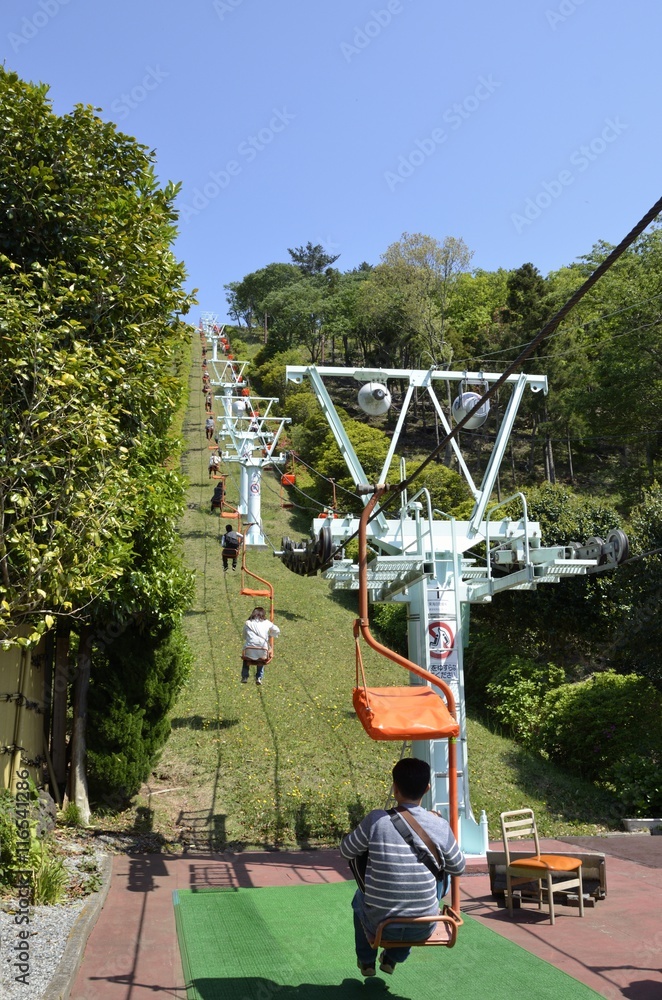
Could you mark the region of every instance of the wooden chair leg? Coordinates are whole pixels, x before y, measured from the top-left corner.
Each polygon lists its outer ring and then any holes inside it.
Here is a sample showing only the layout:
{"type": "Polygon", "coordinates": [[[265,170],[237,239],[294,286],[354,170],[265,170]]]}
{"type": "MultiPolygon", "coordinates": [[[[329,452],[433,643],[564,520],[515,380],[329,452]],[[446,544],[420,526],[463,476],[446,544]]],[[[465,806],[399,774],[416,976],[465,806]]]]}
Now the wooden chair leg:
{"type": "Polygon", "coordinates": [[[582,917],[584,916],[583,886],[582,870],[581,866],[578,872],[579,884],[578,890],[579,896],[579,916],[582,917]]]}
{"type": "Polygon", "coordinates": [[[507,881],[506,890],[507,904],[509,912],[510,917],[513,918],[513,912],[512,883],[510,875],[507,872],[506,877],[506,883],[507,881]]]}
{"type": "Polygon", "coordinates": [[[547,875],[547,885],[548,903],[549,909],[551,926],[555,924],[554,902],[553,895],[552,877],[549,872],[547,875]]]}

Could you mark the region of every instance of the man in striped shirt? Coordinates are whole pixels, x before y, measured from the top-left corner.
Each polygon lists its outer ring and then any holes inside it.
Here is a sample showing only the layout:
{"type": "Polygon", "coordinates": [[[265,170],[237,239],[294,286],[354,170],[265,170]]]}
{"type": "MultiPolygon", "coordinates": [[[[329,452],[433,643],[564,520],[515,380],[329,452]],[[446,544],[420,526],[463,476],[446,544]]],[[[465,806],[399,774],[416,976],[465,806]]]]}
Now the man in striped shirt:
{"type": "MultiPolygon", "coordinates": [[[[443,885],[417,857],[393,824],[391,817],[385,810],[378,809],[369,813],[354,831],[342,840],[340,851],[345,858],[354,858],[368,852],[364,895],[358,888],[352,901],[358,966],[364,978],[374,976],[377,951],[369,946],[364,927],[373,937],[379,922],[392,917],[435,916],[439,911],[438,891],[443,885]]],[[[421,799],[430,787],[430,768],[426,761],[415,758],[403,758],[393,768],[393,794],[397,804],[407,810],[423,829],[437,849],[447,875],[459,875],[464,871],[465,860],[447,821],[438,815],[421,807],[421,799]]],[[[386,939],[413,941],[426,939],[433,932],[435,924],[389,925],[385,930],[386,939]]],[[[394,972],[395,963],[406,961],[411,949],[406,946],[383,951],[380,957],[380,970],[388,974],[394,972]]],[[[414,842],[424,845],[416,833],[412,831],[414,842]]]]}

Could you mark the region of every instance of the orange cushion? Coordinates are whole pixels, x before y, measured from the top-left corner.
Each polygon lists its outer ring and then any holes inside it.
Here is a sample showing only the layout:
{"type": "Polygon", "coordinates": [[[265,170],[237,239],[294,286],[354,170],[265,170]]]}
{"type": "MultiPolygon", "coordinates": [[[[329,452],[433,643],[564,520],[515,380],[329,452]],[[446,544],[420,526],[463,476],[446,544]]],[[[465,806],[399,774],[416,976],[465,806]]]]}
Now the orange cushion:
{"type": "Polygon", "coordinates": [[[548,855],[542,854],[542,855],[514,860],[510,862],[510,868],[519,867],[530,869],[537,869],[553,871],[572,871],[578,869],[582,864],[581,860],[570,857],[555,855],[548,855]]]}
{"type": "Polygon", "coordinates": [[[459,725],[449,712],[443,699],[427,686],[408,686],[403,687],[369,688],[355,688],[353,692],[353,702],[355,710],[365,730],[373,740],[408,740],[458,737],[459,725]]]}

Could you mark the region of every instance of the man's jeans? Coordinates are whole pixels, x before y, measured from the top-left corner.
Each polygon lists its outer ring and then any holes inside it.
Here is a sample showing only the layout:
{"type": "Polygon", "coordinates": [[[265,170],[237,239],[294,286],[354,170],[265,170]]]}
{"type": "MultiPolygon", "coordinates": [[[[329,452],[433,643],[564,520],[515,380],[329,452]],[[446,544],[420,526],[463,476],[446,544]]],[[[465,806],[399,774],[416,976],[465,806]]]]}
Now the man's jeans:
{"type": "MultiPolygon", "coordinates": [[[[358,888],[352,900],[355,936],[355,947],[358,960],[365,966],[375,964],[378,949],[372,949],[369,944],[361,920],[363,913],[364,895],[358,888]]],[[[430,935],[430,925],[424,924],[391,924],[385,930],[385,940],[419,941],[424,940],[430,935]]],[[[411,947],[400,947],[394,948],[388,947],[387,956],[391,962],[404,962],[410,953],[411,947]]],[[[445,894],[448,878],[443,883],[439,883],[439,893],[445,894]]],[[[430,924],[435,921],[431,917],[430,924]]]]}

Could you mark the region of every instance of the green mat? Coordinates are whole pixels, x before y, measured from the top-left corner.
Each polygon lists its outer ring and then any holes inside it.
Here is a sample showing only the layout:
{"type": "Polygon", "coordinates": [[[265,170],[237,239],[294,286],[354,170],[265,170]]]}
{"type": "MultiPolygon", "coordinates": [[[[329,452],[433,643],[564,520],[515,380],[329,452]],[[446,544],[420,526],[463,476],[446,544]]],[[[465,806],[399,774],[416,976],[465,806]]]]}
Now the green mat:
{"type": "Polygon", "coordinates": [[[331,884],[203,891],[183,890],[173,893],[178,936],[189,1000],[343,1000],[347,998],[402,1000],[483,1000],[548,1000],[589,1000],[600,995],[465,915],[455,949],[437,947],[415,948],[406,963],[398,966],[392,977],[380,974],[364,982],[356,967],[350,902],[355,886],[350,881],[331,884]]]}

